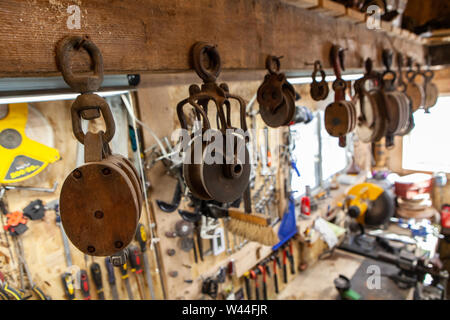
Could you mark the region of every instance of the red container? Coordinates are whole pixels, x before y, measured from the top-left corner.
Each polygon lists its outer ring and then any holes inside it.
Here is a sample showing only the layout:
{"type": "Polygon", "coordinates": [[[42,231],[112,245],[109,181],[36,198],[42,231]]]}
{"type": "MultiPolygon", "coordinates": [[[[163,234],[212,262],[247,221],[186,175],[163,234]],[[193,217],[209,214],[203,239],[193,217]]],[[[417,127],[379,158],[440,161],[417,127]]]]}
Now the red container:
{"type": "Polygon", "coordinates": [[[432,189],[432,177],[431,175],[416,173],[399,178],[395,183],[395,192],[397,196],[406,199],[413,199],[417,196],[421,194],[430,193],[432,189]]]}
{"type": "Polygon", "coordinates": [[[441,224],[443,228],[450,229],[450,205],[444,205],[442,209],[441,216],[441,224]]]}

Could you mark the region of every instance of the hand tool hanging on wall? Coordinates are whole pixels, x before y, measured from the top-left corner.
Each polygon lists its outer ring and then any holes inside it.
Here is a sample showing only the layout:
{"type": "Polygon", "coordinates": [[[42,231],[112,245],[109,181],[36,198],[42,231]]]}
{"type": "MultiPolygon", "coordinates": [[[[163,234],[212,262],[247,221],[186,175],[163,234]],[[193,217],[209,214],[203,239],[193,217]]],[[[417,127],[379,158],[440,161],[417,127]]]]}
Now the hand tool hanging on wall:
{"type": "Polygon", "coordinates": [[[74,282],[74,280],[71,273],[66,272],[61,275],[61,278],[63,286],[66,296],[69,300],[76,300],[74,282]]]}
{"type": "Polygon", "coordinates": [[[92,278],[96,288],[97,295],[99,300],[105,300],[104,290],[103,285],[101,270],[101,268],[99,264],[95,262],[91,264],[90,269],[92,278]]]}
{"type": "Polygon", "coordinates": [[[115,273],[114,272],[114,267],[111,262],[110,259],[110,257],[105,257],[105,265],[107,272],[107,277],[111,292],[111,293],[113,300],[120,300],[119,297],[118,291],[117,290],[115,273]]]}
{"type": "MultiPolygon", "coordinates": [[[[45,134],[45,130],[48,124],[45,118],[36,109],[30,110],[27,103],[18,103],[20,104],[0,105],[0,114],[5,115],[4,117],[0,116],[0,183],[14,183],[26,180],[40,173],[51,163],[53,163],[60,159],[59,151],[41,143],[33,140],[28,137],[27,132],[34,129],[38,128],[39,133],[34,133],[41,137],[45,134]],[[33,127],[27,127],[28,115],[30,111],[36,116],[38,122],[34,121],[33,127]],[[6,111],[1,110],[6,108],[6,111]]],[[[50,126],[50,136],[54,135],[50,126]]]]}
{"type": "Polygon", "coordinates": [[[424,84],[425,100],[424,105],[425,113],[430,113],[429,109],[436,105],[439,95],[439,90],[436,84],[432,81],[435,75],[433,70],[430,70],[429,65],[427,65],[427,70],[423,71],[423,75],[425,79],[424,84]]]}
{"type": "Polygon", "coordinates": [[[129,264],[125,263],[119,266],[121,273],[122,277],[121,277],[125,284],[129,300],[134,300],[134,299],[130,284],[128,270],[128,265],[129,264]]]}
{"type": "Polygon", "coordinates": [[[275,293],[278,294],[279,292],[278,272],[278,267],[281,267],[280,260],[279,262],[279,257],[276,255],[272,255],[270,259],[271,260],[273,261],[273,267],[274,285],[275,293]]]}
{"type": "Polygon", "coordinates": [[[31,272],[25,259],[23,245],[21,237],[15,236],[14,239],[16,243],[18,251],[19,268],[21,267],[23,268],[28,279],[29,284],[30,286],[30,290],[37,296],[39,300],[51,300],[51,298],[50,297],[45,295],[41,288],[36,285],[33,280],[31,272]]]}
{"type": "Polygon", "coordinates": [[[79,275],[80,287],[83,297],[84,300],[91,300],[90,289],[89,278],[86,270],[80,270],[79,275]]]}
{"type": "Polygon", "coordinates": [[[149,262],[149,258],[147,252],[147,233],[143,224],[139,224],[136,233],[136,239],[140,246],[141,251],[144,264],[145,274],[147,284],[149,288],[150,296],[152,300],[155,300],[155,296],[153,284],[151,271],[149,262]]]}
{"type": "Polygon", "coordinates": [[[133,245],[128,247],[130,266],[130,268],[131,272],[135,274],[136,281],[138,286],[139,293],[142,301],[143,300],[145,299],[145,295],[143,290],[144,288],[143,279],[139,276],[143,274],[142,263],[142,258],[141,253],[138,247],[133,245]]]}
{"type": "Polygon", "coordinates": [[[325,127],[327,131],[331,136],[339,138],[339,147],[346,147],[347,144],[346,139],[346,135],[354,130],[356,125],[356,110],[354,102],[346,100],[345,93],[347,86],[346,82],[342,78],[342,71],[345,70],[344,61],[344,49],[336,45],[332,47],[330,54],[330,58],[336,77],[336,79],[333,84],[333,89],[335,93],[335,101],[327,106],[325,113],[325,127]]]}
{"type": "Polygon", "coordinates": [[[197,42],[192,49],[192,59],[196,73],[204,82],[203,86],[191,85],[189,89],[189,98],[182,100],[177,106],[177,112],[182,130],[188,130],[188,126],[184,108],[187,104],[194,108],[198,121],[202,123],[202,129],[193,131],[193,138],[186,147],[186,155],[183,166],[183,176],[187,186],[194,196],[203,200],[214,200],[224,203],[232,202],[240,198],[249,184],[250,168],[249,152],[247,146],[248,140],[246,118],[246,108],[244,100],[240,97],[229,92],[228,86],[224,83],[217,85],[216,80],[221,70],[221,59],[216,47],[202,42],[197,42]],[[208,102],[213,102],[217,109],[218,129],[212,129],[207,114],[208,102]],[[236,100],[240,108],[240,129],[233,127],[231,123],[231,106],[236,100]]]}
{"type": "Polygon", "coordinates": [[[244,278],[246,291],[247,297],[248,300],[252,300],[251,288],[250,283],[250,279],[251,277],[250,272],[246,272],[245,274],[244,272],[244,278]]]}
{"type": "Polygon", "coordinates": [[[7,227],[7,223],[5,223],[5,217],[8,212],[8,209],[5,201],[4,198],[6,191],[1,185],[0,188],[0,218],[2,225],[4,235],[6,240],[6,244],[9,252],[9,255],[13,264],[15,264],[14,255],[13,257],[11,245],[9,239],[9,238],[6,227],[7,227]]]}
{"type": "Polygon", "coordinates": [[[260,114],[264,122],[270,127],[275,128],[288,125],[293,120],[295,112],[295,103],[296,93],[294,87],[288,82],[284,73],[280,73],[280,59],[283,57],[277,57],[268,55],[266,59],[266,68],[269,72],[265,77],[263,83],[259,88],[257,94],[257,99],[260,106],[260,114]]]}
{"type": "MultiPolygon", "coordinates": [[[[132,240],[134,236],[140,216],[143,199],[143,192],[138,173],[130,161],[125,157],[111,154],[109,143],[115,134],[115,124],[108,102],[92,92],[98,91],[103,80],[103,58],[97,46],[86,37],[73,36],[65,38],[57,46],[57,64],[67,84],[75,91],[81,93],[73,103],[71,111],[73,132],[78,141],[84,145],[85,164],[73,171],[66,179],[61,191],[60,201],[61,219],[68,237],[77,248],[86,254],[94,256],[104,256],[113,255],[123,251],[132,240]],[[71,66],[70,55],[83,47],[93,60],[94,70],[94,75],[86,76],[75,75],[71,66]],[[85,135],[81,127],[81,119],[92,120],[99,118],[102,114],[107,130],[95,133],[88,131],[85,135]]],[[[112,259],[113,264],[118,259],[112,259]]]]}
{"type": "Polygon", "coordinates": [[[313,100],[317,101],[326,100],[329,94],[329,87],[327,82],[326,81],[326,75],[324,70],[323,70],[321,62],[317,60],[317,61],[314,62],[314,70],[312,76],[313,81],[310,87],[310,94],[313,100]],[[322,79],[319,83],[316,79],[318,73],[319,73],[320,72],[322,79]]]}

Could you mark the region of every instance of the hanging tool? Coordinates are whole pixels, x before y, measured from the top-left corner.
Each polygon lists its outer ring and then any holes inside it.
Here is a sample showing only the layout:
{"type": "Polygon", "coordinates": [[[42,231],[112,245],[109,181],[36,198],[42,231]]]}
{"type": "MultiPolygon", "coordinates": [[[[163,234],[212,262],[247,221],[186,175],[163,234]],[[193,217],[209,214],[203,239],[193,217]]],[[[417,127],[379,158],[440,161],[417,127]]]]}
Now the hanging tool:
{"type": "Polygon", "coordinates": [[[292,241],[289,241],[288,246],[289,250],[288,251],[288,259],[290,263],[290,267],[291,273],[293,276],[296,272],[295,271],[295,266],[293,252],[293,245],[292,241]]]}
{"type": "Polygon", "coordinates": [[[18,255],[19,261],[19,262],[23,267],[27,276],[31,289],[32,292],[41,300],[51,300],[51,298],[50,297],[45,295],[43,291],[33,282],[32,275],[25,259],[23,247],[22,239],[16,236],[16,242],[18,246],[19,256],[18,255]]]}
{"type": "Polygon", "coordinates": [[[44,218],[45,212],[45,207],[43,204],[42,200],[38,199],[36,200],[31,202],[23,209],[23,213],[25,217],[29,218],[31,220],[40,220],[44,218]]]}
{"type": "Polygon", "coordinates": [[[57,199],[50,202],[45,207],[49,210],[54,210],[56,217],[55,216],[55,221],[59,228],[61,233],[63,244],[65,256],[67,267],[71,267],[72,265],[72,261],[69,243],[68,239],[61,222],[61,218],[59,214],[59,199],[57,199]]]}
{"type": "Polygon", "coordinates": [[[255,300],[260,300],[259,286],[258,281],[258,275],[260,274],[260,270],[258,269],[254,269],[256,270],[251,270],[250,273],[251,277],[254,281],[255,293],[255,300]]]}
{"type": "Polygon", "coordinates": [[[68,273],[63,273],[61,277],[64,289],[66,295],[69,300],[76,300],[75,294],[74,281],[72,274],[67,272],[68,273]]]}
{"type": "Polygon", "coordinates": [[[26,232],[28,229],[27,225],[28,219],[23,216],[23,212],[19,211],[15,211],[17,212],[8,213],[6,214],[7,220],[6,224],[3,228],[8,231],[11,236],[18,236],[26,232]]]}
{"type": "Polygon", "coordinates": [[[280,265],[279,257],[274,255],[271,258],[271,259],[273,262],[273,269],[274,281],[275,293],[278,294],[279,292],[278,274],[277,270],[280,265]]]}
{"type": "Polygon", "coordinates": [[[116,285],[116,280],[114,272],[114,268],[110,260],[110,257],[105,257],[105,265],[107,272],[108,282],[110,287],[113,300],[119,300],[119,297],[116,285]]]}
{"type": "Polygon", "coordinates": [[[9,285],[5,280],[5,279],[4,275],[0,272],[0,297],[4,300],[10,300],[12,297],[12,300],[23,300],[24,298],[23,293],[9,286],[9,285]]]}
{"type": "Polygon", "coordinates": [[[251,276],[249,271],[245,273],[244,272],[245,288],[246,286],[247,299],[250,300],[251,300],[252,297],[250,283],[250,278],[251,276]]]}
{"type": "Polygon", "coordinates": [[[260,265],[257,267],[260,272],[261,272],[262,278],[263,297],[263,300],[268,300],[267,293],[267,280],[266,278],[267,274],[267,270],[265,265],[260,265]]]}
{"type": "Polygon", "coordinates": [[[51,193],[55,193],[58,186],[58,182],[54,182],[53,186],[51,188],[39,187],[19,186],[7,185],[3,187],[7,190],[19,190],[35,192],[51,193]]]}
{"type": "Polygon", "coordinates": [[[135,275],[138,286],[139,292],[142,301],[143,300],[145,299],[145,295],[143,291],[144,286],[140,277],[140,276],[143,272],[142,265],[142,257],[139,248],[133,245],[128,247],[130,265],[131,273],[132,271],[135,275]]]}
{"type": "Polygon", "coordinates": [[[94,283],[96,287],[96,290],[99,300],[105,300],[105,298],[102,278],[100,265],[98,263],[94,262],[93,264],[92,262],[90,269],[92,278],[94,283]]]}
{"type": "Polygon", "coordinates": [[[122,280],[124,280],[128,296],[129,300],[134,300],[133,295],[130,284],[129,279],[128,269],[128,265],[126,262],[119,267],[122,275],[122,280]]]}
{"type": "Polygon", "coordinates": [[[147,253],[147,246],[146,246],[148,238],[147,239],[147,234],[145,228],[143,224],[139,224],[136,233],[136,240],[139,243],[142,254],[144,265],[146,281],[149,288],[150,296],[152,300],[155,300],[155,296],[152,278],[152,276],[147,253]]]}
{"type": "Polygon", "coordinates": [[[283,266],[283,281],[286,285],[288,283],[288,279],[287,264],[287,249],[284,247],[282,250],[283,258],[283,262],[282,260],[283,266]]]}
{"type": "Polygon", "coordinates": [[[87,272],[84,270],[80,270],[79,274],[80,284],[80,288],[82,292],[85,301],[86,300],[91,300],[90,289],[89,280],[87,272]]]}

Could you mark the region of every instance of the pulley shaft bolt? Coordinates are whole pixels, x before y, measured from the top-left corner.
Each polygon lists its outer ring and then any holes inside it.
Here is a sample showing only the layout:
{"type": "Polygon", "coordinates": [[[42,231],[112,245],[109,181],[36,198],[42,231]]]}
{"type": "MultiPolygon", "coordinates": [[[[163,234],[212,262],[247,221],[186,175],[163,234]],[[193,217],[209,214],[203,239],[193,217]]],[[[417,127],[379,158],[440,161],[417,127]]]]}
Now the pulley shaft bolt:
{"type": "Polygon", "coordinates": [[[100,219],[102,219],[104,217],[104,213],[101,211],[96,211],[94,214],[95,218],[100,219]]]}
{"type": "Polygon", "coordinates": [[[89,247],[87,249],[89,253],[94,253],[95,251],[95,247],[91,246],[87,246],[89,247]]]}
{"type": "Polygon", "coordinates": [[[73,175],[76,179],[80,179],[82,176],[82,175],[81,171],[77,170],[76,169],[73,173],[73,175]]]}
{"type": "Polygon", "coordinates": [[[110,175],[111,174],[111,170],[108,168],[104,168],[103,170],[102,168],[102,173],[105,175],[110,175]]]}
{"type": "Polygon", "coordinates": [[[115,247],[119,249],[123,247],[123,242],[121,241],[116,241],[115,243],[115,247]]]}

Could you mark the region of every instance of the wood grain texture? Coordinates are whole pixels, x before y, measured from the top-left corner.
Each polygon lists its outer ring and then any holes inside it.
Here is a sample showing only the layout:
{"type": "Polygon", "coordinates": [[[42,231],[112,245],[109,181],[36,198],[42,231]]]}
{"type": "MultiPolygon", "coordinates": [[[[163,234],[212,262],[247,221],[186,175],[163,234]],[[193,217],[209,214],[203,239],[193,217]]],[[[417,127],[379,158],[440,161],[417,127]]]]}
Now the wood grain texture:
{"type": "MultiPolygon", "coordinates": [[[[378,58],[382,49],[390,42],[397,50],[410,53],[416,61],[423,61],[423,47],[410,39],[390,38],[367,29],[364,24],[357,26],[353,23],[338,20],[274,0],[213,0],[186,1],[142,0],[131,1],[117,0],[24,0],[3,0],[0,4],[0,77],[11,77],[35,75],[41,76],[59,74],[55,62],[55,45],[66,35],[87,34],[99,47],[103,53],[106,73],[177,72],[190,69],[188,56],[191,46],[198,41],[207,41],[217,44],[221,54],[224,69],[239,70],[263,70],[266,54],[284,55],[283,68],[287,70],[302,70],[306,60],[321,59],[325,67],[329,67],[328,58],[330,48],[334,43],[348,48],[347,63],[348,68],[362,68],[361,59],[369,57],[378,58]],[[81,10],[81,30],[71,30],[67,28],[67,6],[77,3],[81,10]]],[[[81,66],[81,62],[76,62],[76,66],[81,66]]]]}

